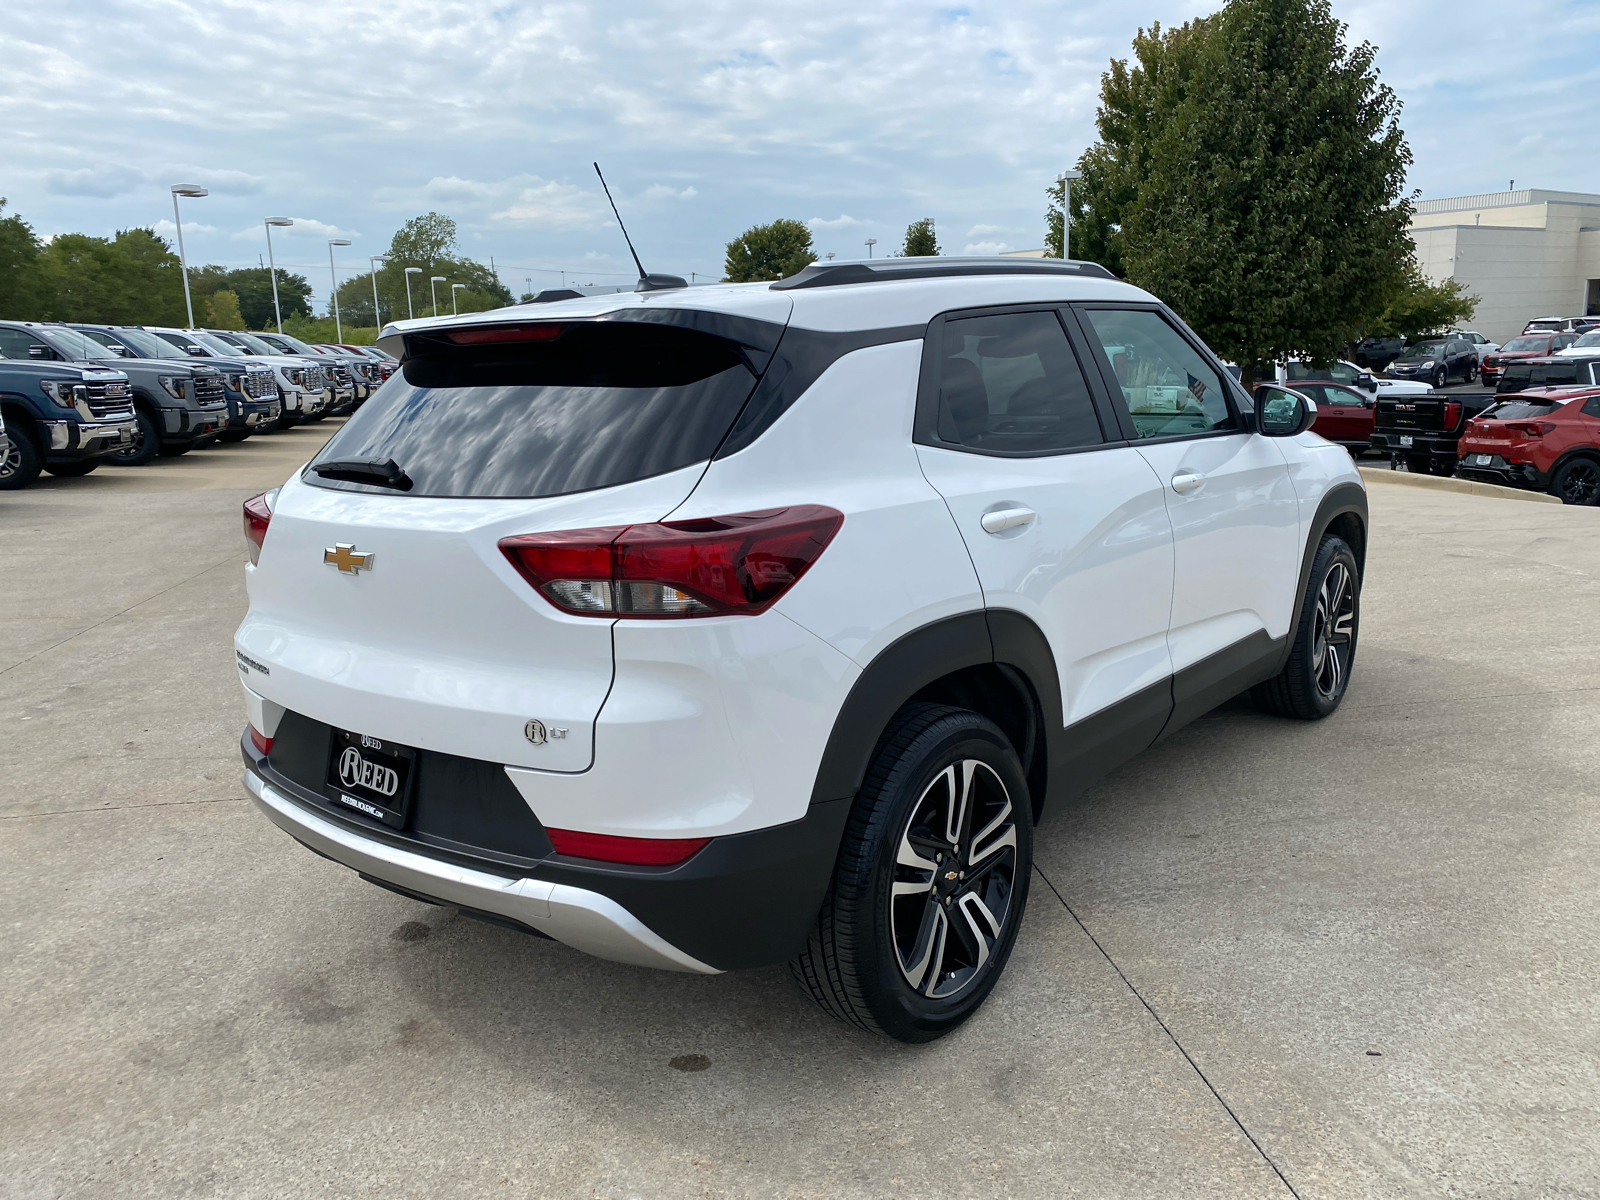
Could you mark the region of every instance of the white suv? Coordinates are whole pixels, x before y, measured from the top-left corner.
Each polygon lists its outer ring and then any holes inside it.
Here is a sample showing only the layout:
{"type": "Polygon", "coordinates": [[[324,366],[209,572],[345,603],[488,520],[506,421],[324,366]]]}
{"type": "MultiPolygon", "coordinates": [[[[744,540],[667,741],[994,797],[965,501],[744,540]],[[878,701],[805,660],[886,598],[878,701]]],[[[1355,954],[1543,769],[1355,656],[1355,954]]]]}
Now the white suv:
{"type": "Polygon", "coordinates": [[[1340,704],[1355,653],[1368,505],[1348,453],[1306,431],[1316,410],[1292,390],[1260,388],[1261,412],[1209,351],[1160,302],[1093,265],[1004,258],[815,264],[783,282],[606,295],[391,326],[380,343],[405,364],[301,472],[245,507],[250,607],[235,642],[249,709],[246,782],[267,817],[305,845],[395,892],[543,934],[604,958],[698,973],[791,961],[803,987],[834,1016],[908,1042],[940,1037],[981,1005],[1007,960],[1028,895],[1034,824],[1123,761],[1243,690],[1282,715],[1317,719],[1340,704]]]}

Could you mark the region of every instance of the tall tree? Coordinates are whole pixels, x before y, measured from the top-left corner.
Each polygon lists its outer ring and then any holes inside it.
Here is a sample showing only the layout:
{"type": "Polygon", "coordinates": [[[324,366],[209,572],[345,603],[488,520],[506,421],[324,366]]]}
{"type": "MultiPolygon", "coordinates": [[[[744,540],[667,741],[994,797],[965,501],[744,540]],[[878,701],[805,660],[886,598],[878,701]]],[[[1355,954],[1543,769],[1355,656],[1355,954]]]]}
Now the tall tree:
{"type": "Polygon", "coordinates": [[[911,223],[907,228],[904,241],[900,253],[900,257],[937,256],[941,254],[941,250],[936,239],[933,218],[926,217],[911,223]]]}
{"type": "Polygon", "coordinates": [[[725,279],[730,282],[774,281],[794,274],[816,260],[809,228],[800,221],[780,218],[766,225],[755,225],[726,245],[725,279]]]}
{"type": "Polygon", "coordinates": [[[1480,298],[1466,293],[1461,284],[1452,278],[1435,285],[1425,277],[1413,257],[1386,297],[1384,308],[1365,329],[1366,334],[1379,337],[1398,336],[1410,338],[1455,327],[1470,320],[1480,298]]]}
{"type": "Polygon", "coordinates": [[[4,215],[6,199],[0,196],[0,317],[12,319],[28,319],[37,314],[42,283],[39,271],[40,244],[30,225],[17,214],[4,215]]]}
{"type": "Polygon", "coordinates": [[[229,330],[242,330],[246,327],[241,312],[238,294],[228,289],[218,289],[206,300],[206,316],[210,328],[229,330]]]}
{"type": "Polygon", "coordinates": [[[187,321],[179,260],[165,241],[147,228],[120,230],[112,240],[81,234],[58,234],[42,251],[39,262],[43,293],[37,312],[39,319],[134,324],[186,325],[187,321]]]}
{"type": "Polygon", "coordinates": [[[395,258],[404,260],[411,265],[421,265],[436,260],[451,258],[457,253],[458,231],[456,222],[448,217],[431,211],[427,214],[409,219],[393,237],[388,253],[395,258]]]}

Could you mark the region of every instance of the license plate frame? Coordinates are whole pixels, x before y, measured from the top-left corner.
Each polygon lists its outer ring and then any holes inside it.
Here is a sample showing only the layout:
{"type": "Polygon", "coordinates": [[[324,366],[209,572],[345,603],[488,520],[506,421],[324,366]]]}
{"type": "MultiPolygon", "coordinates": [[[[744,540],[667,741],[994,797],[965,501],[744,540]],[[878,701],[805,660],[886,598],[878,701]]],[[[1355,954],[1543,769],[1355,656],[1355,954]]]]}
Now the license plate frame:
{"type": "Polygon", "coordinates": [[[1474,454],[1474,465],[1481,467],[1486,467],[1492,464],[1494,456],[1490,454],[1474,454]]]}
{"type": "Polygon", "coordinates": [[[1411,448],[1414,444],[1414,439],[1412,435],[1400,435],[1398,440],[1401,448],[1411,448]]]}
{"type": "Polygon", "coordinates": [[[403,829],[409,821],[414,796],[418,757],[417,749],[351,731],[333,729],[327,769],[327,784],[332,797],[346,808],[394,829],[403,829]]]}

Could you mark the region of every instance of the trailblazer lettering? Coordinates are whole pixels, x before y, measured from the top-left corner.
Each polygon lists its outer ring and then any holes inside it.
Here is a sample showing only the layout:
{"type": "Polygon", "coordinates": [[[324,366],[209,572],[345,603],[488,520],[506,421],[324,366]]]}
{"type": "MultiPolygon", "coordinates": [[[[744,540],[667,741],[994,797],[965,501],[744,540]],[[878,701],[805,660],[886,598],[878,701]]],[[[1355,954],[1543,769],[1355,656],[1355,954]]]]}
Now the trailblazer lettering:
{"type": "Polygon", "coordinates": [[[339,775],[341,783],[347,787],[359,786],[388,797],[394,796],[398,789],[398,774],[391,768],[366,760],[354,746],[345,748],[339,759],[339,775]]]}

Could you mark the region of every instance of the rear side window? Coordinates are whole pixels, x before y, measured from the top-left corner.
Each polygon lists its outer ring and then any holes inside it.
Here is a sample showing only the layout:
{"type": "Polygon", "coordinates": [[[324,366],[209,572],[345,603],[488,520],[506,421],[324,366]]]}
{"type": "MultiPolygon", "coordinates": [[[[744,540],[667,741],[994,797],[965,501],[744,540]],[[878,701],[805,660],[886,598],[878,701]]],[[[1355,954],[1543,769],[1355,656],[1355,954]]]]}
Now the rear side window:
{"type": "Polygon", "coordinates": [[[1040,453],[1100,444],[1104,440],[1084,376],[1057,315],[1052,311],[1002,314],[949,320],[943,325],[938,429],[941,440],[988,452],[1040,453]]]}
{"type": "MultiPolygon", "coordinates": [[[[339,431],[310,465],[339,460],[393,461],[412,482],[407,494],[433,497],[536,498],[620,485],[709,460],[743,407],[757,380],[739,346],[708,334],[676,327],[619,322],[534,326],[538,339],[455,344],[444,334],[411,338],[405,365],[339,431]]],[[[368,484],[326,479],[307,470],[307,483],[344,490],[381,491],[368,484]]]]}
{"type": "Polygon", "coordinates": [[[1234,422],[1226,400],[1221,379],[1196,350],[1155,312],[1146,310],[1089,310],[1085,312],[1109,363],[1139,439],[1202,434],[1233,427],[1234,422]]]}

